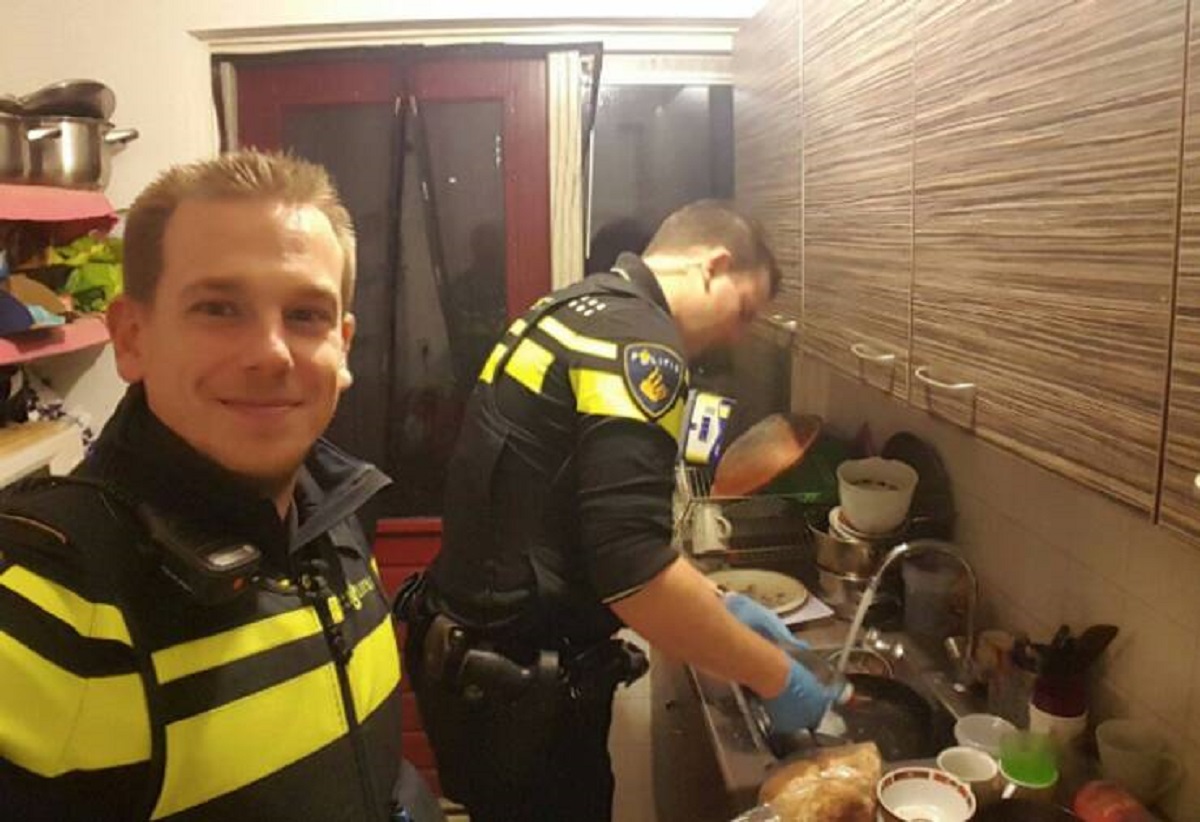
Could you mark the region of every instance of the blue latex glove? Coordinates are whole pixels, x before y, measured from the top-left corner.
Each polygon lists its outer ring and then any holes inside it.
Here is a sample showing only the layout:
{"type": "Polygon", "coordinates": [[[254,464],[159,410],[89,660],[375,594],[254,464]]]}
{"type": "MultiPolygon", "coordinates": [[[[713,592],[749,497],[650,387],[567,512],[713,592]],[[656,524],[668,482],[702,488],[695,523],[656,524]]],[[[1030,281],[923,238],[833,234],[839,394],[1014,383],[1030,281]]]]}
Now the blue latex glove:
{"type": "Polygon", "coordinates": [[[816,727],[820,722],[829,706],[840,694],[842,688],[823,686],[810,671],[797,661],[793,660],[785,686],[782,692],[773,699],[763,699],[762,703],[770,719],[773,732],[785,734],[816,727]]]}
{"type": "Polygon", "coordinates": [[[808,643],[795,638],[790,629],[775,613],[744,594],[727,594],[724,601],[726,609],[738,620],[768,640],[785,648],[792,647],[803,649],[809,648],[808,643]]]}

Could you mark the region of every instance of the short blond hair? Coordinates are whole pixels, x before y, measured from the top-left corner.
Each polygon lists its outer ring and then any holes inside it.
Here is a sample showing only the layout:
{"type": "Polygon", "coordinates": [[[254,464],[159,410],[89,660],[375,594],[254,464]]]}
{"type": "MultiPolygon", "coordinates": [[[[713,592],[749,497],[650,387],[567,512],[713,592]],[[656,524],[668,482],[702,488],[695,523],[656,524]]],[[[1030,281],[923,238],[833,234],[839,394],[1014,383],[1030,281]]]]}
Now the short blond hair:
{"type": "Polygon", "coordinates": [[[124,233],[124,290],[132,298],[148,304],[153,302],[163,263],[163,242],[168,221],[183,201],[193,199],[260,199],[316,208],[329,220],[343,254],[341,293],[344,305],[348,310],[353,297],[355,277],[355,232],[350,214],[343,204],[328,172],[322,166],[285,154],[245,150],[225,154],[216,158],[170,167],[139,194],[127,215],[124,233]]]}

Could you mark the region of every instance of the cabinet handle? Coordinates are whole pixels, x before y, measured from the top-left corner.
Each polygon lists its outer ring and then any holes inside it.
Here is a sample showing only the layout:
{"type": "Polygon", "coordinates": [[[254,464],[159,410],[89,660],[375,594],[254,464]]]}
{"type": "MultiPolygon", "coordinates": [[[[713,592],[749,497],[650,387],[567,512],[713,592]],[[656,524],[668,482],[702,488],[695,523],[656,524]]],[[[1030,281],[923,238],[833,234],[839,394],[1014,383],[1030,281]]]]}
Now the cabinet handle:
{"type": "Polygon", "coordinates": [[[790,319],[781,314],[772,314],[766,318],[772,324],[790,333],[795,333],[798,327],[797,320],[790,319]]]}
{"type": "Polygon", "coordinates": [[[850,346],[851,351],[858,359],[870,362],[882,364],[893,364],[896,359],[896,355],[891,353],[884,353],[880,354],[872,353],[871,349],[864,343],[856,343],[850,346]]]}
{"type": "Polygon", "coordinates": [[[948,391],[961,392],[973,391],[977,388],[976,384],[969,382],[957,382],[953,383],[945,382],[936,379],[929,374],[929,366],[919,366],[914,371],[914,376],[920,381],[931,387],[948,391]]]}

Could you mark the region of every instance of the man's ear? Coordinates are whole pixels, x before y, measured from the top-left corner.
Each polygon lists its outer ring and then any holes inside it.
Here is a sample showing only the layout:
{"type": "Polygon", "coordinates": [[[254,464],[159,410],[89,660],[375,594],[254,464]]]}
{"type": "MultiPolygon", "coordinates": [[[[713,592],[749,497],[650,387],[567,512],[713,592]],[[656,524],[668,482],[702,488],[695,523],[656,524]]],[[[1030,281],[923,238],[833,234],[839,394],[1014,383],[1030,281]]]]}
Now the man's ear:
{"type": "Polygon", "coordinates": [[[346,312],[343,318],[341,331],[342,341],[342,358],[338,372],[338,390],[343,391],[349,388],[353,383],[354,379],[353,374],[349,367],[348,359],[356,327],[356,319],[352,313],[346,312]]]}
{"type": "Polygon", "coordinates": [[[706,249],[703,253],[703,263],[702,267],[704,274],[705,291],[708,292],[711,288],[711,282],[717,277],[727,275],[731,272],[732,255],[724,246],[719,246],[706,249]]]}
{"type": "Polygon", "coordinates": [[[109,306],[106,313],[106,319],[109,332],[113,345],[118,375],[127,383],[136,383],[144,378],[146,369],[144,332],[148,319],[148,307],[126,295],[120,295],[109,306]]]}

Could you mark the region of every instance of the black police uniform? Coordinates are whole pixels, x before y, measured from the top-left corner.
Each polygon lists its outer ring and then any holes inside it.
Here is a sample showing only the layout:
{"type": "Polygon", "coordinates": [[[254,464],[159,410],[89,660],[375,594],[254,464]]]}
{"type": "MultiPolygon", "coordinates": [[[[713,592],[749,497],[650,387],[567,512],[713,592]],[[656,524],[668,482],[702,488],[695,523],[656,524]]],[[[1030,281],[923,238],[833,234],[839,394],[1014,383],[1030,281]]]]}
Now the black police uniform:
{"type": "Polygon", "coordinates": [[[354,511],[388,481],[380,472],[320,442],[312,451],[298,480],[290,528],[271,502],[201,455],[152,416],[140,386],[129,390],[90,457],[73,477],[7,492],[0,507],[0,818],[18,820],[230,820],[389,820],[399,777],[399,661],[389,609],[354,511]],[[208,540],[253,544],[264,554],[260,573],[224,602],[203,602],[164,572],[161,553],[152,544],[138,507],[151,510],[173,535],[197,546],[208,540]]]}
{"type": "Polygon", "coordinates": [[[671,545],[673,474],[686,395],[687,371],[678,332],[656,278],[637,256],[626,254],[614,269],[545,297],[512,326],[488,359],[472,397],[448,475],[443,547],[428,572],[419,608],[406,605],[412,627],[405,657],[447,795],[466,804],[473,820],[609,820],[613,785],[607,746],[613,688],[645,669],[630,671],[630,657],[610,639],[621,623],[608,605],[637,591],[678,557],[671,545]],[[489,653],[463,658],[466,650],[482,648],[489,653]]]}

